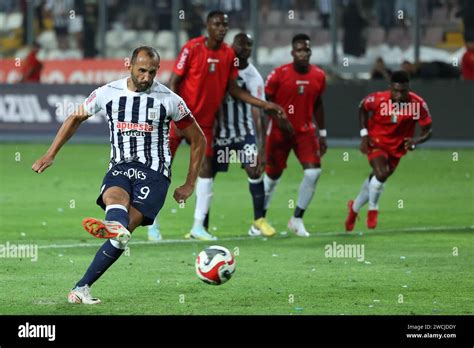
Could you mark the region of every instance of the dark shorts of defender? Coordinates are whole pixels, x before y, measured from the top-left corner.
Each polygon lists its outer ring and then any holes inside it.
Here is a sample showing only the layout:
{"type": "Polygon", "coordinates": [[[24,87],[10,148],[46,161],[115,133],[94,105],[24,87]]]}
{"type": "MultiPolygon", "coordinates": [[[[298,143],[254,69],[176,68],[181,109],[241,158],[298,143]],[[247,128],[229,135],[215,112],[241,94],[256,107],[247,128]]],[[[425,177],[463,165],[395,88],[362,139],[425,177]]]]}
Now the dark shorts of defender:
{"type": "Polygon", "coordinates": [[[142,226],[151,225],[162,207],[165,201],[168,189],[170,184],[170,180],[162,174],[151,169],[142,163],[136,162],[130,162],[128,163],[118,164],[112,167],[106,174],[102,183],[99,197],[97,199],[97,203],[102,209],[106,208],[101,195],[110,187],[117,186],[127,191],[130,197],[130,204],[143,214],[142,226]]]}
{"type": "Polygon", "coordinates": [[[246,165],[251,165],[249,166],[257,165],[257,159],[258,151],[255,136],[248,133],[245,137],[239,138],[215,138],[213,147],[214,149],[213,158],[213,162],[212,164],[214,173],[221,172],[227,172],[229,165],[229,159],[237,158],[241,164],[242,168],[246,165]],[[238,154],[237,157],[232,157],[231,151],[234,151],[238,154]]]}

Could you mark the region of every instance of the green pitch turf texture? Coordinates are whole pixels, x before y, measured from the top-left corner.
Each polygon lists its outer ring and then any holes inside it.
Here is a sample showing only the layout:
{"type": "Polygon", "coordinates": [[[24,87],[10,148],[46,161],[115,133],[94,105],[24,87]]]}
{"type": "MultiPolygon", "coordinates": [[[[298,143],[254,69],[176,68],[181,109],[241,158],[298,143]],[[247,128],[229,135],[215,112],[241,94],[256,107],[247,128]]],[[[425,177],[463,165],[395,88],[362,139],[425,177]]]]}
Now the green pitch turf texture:
{"type": "Polygon", "coordinates": [[[367,160],[356,149],[331,148],[323,160],[323,170],[314,199],[305,216],[306,227],[313,235],[307,239],[284,233],[292,209],[288,207],[296,200],[302,171],[293,155],[278,187],[268,217],[279,233],[273,238],[251,238],[246,235],[252,218],[251,202],[245,174],[238,165],[231,166],[230,172],[217,177],[211,211],[211,230],[221,240],[211,243],[182,240],[192,224],[195,196],[181,209],[172,198],[172,192],[185,178],[190,148],[181,146],[173,167],[173,180],[160,219],[165,243],[146,242],[146,228],[139,228],[134,232],[128,255],[124,254],[93,287],[93,293],[104,302],[96,306],[72,305],[67,303],[66,296],[69,290],[84,273],[102,240],[94,239],[82,229],[81,222],[84,217],[91,216],[102,218],[105,213],[94,203],[108,162],[109,149],[107,145],[66,145],[57,157],[54,165],[41,175],[32,172],[31,165],[48,147],[44,144],[1,144],[0,244],[38,244],[38,260],[0,257],[0,314],[95,314],[271,314],[286,315],[329,314],[333,315],[370,314],[473,314],[474,264],[474,211],[473,204],[474,150],[435,150],[421,149],[403,158],[397,171],[389,180],[380,202],[379,228],[369,232],[365,226],[366,208],[362,212],[355,231],[348,234],[343,231],[347,200],[355,197],[369,170],[367,160]],[[210,244],[222,245],[237,253],[235,276],[223,286],[209,286],[195,276],[194,263],[197,253],[210,244]],[[353,258],[330,258],[325,256],[325,245],[357,244],[364,247],[364,262],[353,258]]]}

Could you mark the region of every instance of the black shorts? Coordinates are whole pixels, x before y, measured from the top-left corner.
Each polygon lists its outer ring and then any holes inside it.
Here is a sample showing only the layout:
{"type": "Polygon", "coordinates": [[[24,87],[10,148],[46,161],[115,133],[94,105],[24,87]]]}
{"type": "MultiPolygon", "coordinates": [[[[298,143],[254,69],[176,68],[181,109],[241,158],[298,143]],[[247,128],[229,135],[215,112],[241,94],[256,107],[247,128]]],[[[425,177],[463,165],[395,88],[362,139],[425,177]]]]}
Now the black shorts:
{"type": "Polygon", "coordinates": [[[167,177],[160,173],[151,169],[142,163],[134,162],[114,165],[106,174],[101,185],[100,194],[97,199],[97,203],[104,211],[106,207],[101,196],[106,189],[110,187],[117,186],[127,191],[130,197],[130,204],[143,214],[142,226],[151,225],[164,204],[170,183],[170,181],[167,177]]]}
{"type": "Polygon", "coordinates": [[[213,169],[214,173],[219,172],[224,172],[228,171],[229,163],[241,163],[243,168],[246,165],[257,166],[258,149],[257,146],[255,136],[248,133],[245,137],[239,138],[215,138],[214,141],[213,169]]]}

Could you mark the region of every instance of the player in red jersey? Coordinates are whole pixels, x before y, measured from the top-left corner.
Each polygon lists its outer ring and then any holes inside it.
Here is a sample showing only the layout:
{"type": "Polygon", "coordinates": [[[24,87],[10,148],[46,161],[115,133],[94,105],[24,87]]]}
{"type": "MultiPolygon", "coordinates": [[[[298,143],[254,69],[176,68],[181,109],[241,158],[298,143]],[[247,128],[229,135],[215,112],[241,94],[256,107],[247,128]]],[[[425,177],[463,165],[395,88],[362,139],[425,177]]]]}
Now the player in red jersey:
{"type": "Polygon", "coordinates": [[[266,199],[265,204],[265,213],[268,207],[276,186],[286,166],[287,159],[292,148],[304,170],[304,176],[299,189],[299,194],[296,208],[293,215],[288,224],[288,228],[300,236],[310,236],[303,223],[303,215],[313,197],[316,185],[321,172],[320,157],[324,155],[327,148],[322,95],[325,89],[325,72],[310,63],[311,52],[310,39],[306,34],[298,34],[292,40],[292,50],[293,62],[279,67],[272,71],[268,77],[265,88],[267,99],[275,102],[284,108],[293,129],[294,134],[288,134],[280,121],[278,126],[272,122],[267,136],[266,147],[267,164],[265,170],[264,182],[266,199]],[[316,130],[313,118],[315,118],[319,132],[319,137],[315,134],[316,130]]]}
{"type": "MultiPolygon", "coordinates": [[[[188,237],[204,240],[215,240],[216,238],[208,233],[203,226],[204,219],[209,209],[210,200],[212,196],[213,176],[212,166],[213,148],[213,127],[217,112],[227,91],[231,96],[244,102],[263,109],[280,118],[286,117],[282,108],[275,104],[254,97],[237,85],[238,68],[238,61],[232,48],[223,42],[228,29],[228,18],[225,13],[218,11],[213,11],[208,14],[206,23],[208,36],[202,36],[191,40],[184,45],[179,54],[169,84],[171,90],[183,98],[206,136],[207,144],[205,156],[196,186],[196,205],[194,225],[188,237]]],[[[169,138],[171,154],[174,155],[183,137],[182,133],[172,125],[169,138]]],[[[157,229],[154,224],[149,230],[157,229]]]]}
{"type": "Polygon", "coordinates": [[[369,162],[372,168],[372,172],[364,182],[357,198],[348,202],[349,213],[345,223],[346,231],[352,231],[358,214],[362,206],[368,202],[369,208],[367,219],[367,227],[373,229],[377,226],[378,210],[378,202],[386,180],[395,170],[401,158],[408,151],[414,151],[417,145],[426,141],[431,137],[431,126],[432,120],[426,102],[419,96],[409,90],[409,77],[407,73],[402,71],[392,73],[390,90],[372,93],[362,100],[359,108],[360,134],[362,138],[360,148],[362,153],[367,154],[369,162]],[[415,130],[417,122],[421,128],[421,134],[415,138],[415,130]]]}

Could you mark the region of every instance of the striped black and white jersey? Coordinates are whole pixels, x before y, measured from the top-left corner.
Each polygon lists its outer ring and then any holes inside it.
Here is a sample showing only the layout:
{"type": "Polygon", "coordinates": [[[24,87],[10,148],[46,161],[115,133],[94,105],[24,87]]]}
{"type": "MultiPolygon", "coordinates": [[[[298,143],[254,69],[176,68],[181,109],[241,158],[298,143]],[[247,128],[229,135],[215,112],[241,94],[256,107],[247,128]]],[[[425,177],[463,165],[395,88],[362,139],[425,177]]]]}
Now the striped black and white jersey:
{"type": "Polygon", "coordinates": [[[84,103],[84,109],[88,114],[93,115],[101,110],[105,111],[110,132],[111,154],[109,169],[119,163],[135,161],[141,162],[150,168],[161,173],[167,177],[171,176],[170,164],[171,156],[169,148],[169,135],[170,121],[178,121],[188,116],[193,116],[183,100],[177,95],[166,87],[155,81],[149,89],[143,92],[132,92],[127,87],[127,77],[100,87],[91,93],[84,103]]]}
{"type": "MultiPolygon", "coordinates": [[[[248,134],[255,135],[255,126],[251,110],[252,106],[240,100],[234,98],[229,94],[227,94],[219,110],[217,126],[216,137],[223,139],[238,138],[242,139],[248,134]]],[[[248,91],[251,95],[260,99],[264,99],[264,82],[262,77],[254,66],[250,63],[246,68],[238,71],[237,84],[243,89],[248,91]]]]}

